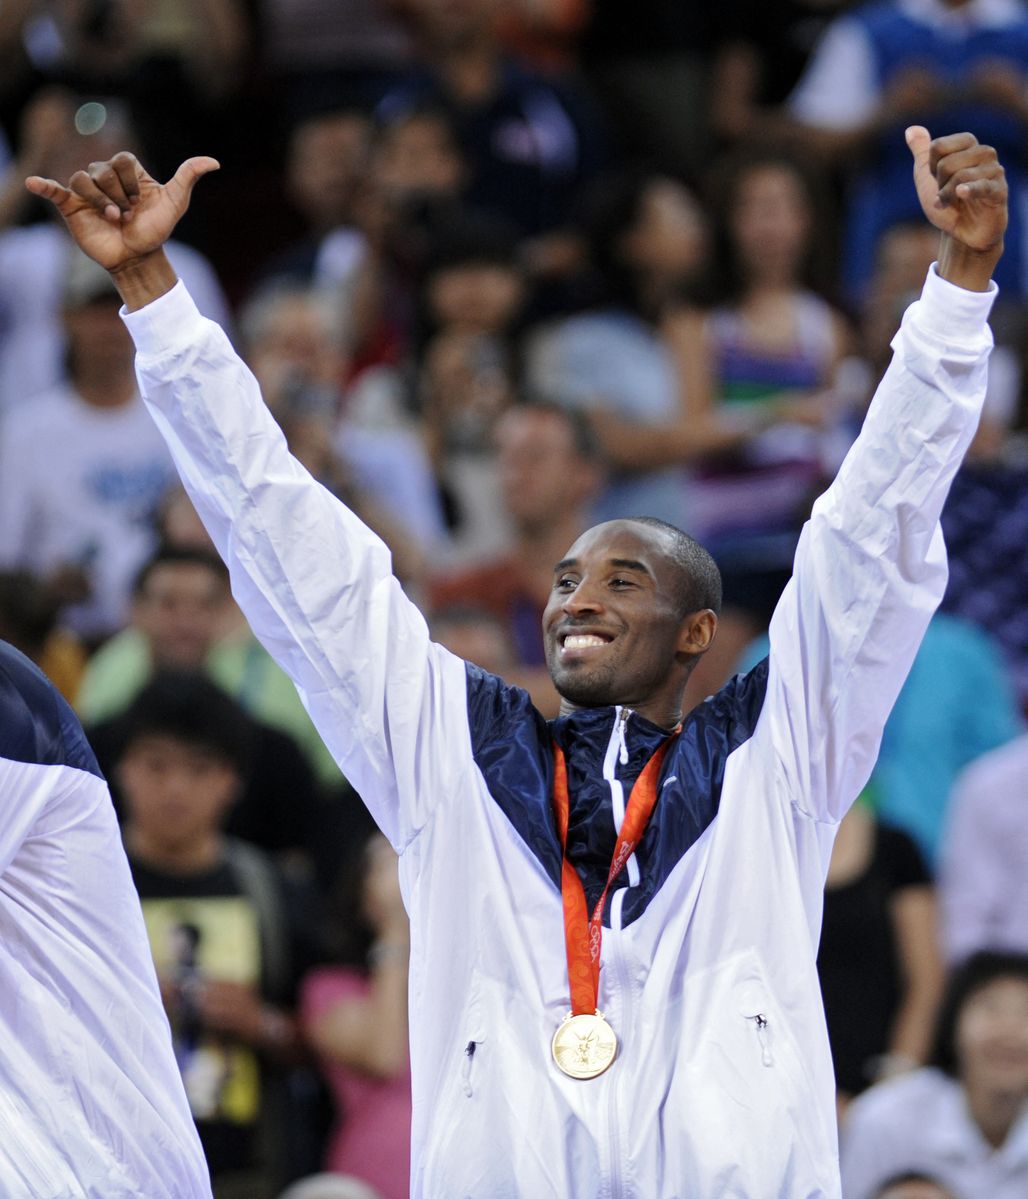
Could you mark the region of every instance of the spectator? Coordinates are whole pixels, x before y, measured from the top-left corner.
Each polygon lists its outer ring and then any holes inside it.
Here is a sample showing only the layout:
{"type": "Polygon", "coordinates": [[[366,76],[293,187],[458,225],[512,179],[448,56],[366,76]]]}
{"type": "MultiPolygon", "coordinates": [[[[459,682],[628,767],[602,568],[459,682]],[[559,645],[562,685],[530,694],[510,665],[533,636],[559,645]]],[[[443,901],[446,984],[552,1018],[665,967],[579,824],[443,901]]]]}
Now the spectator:
{"type": "Polygon", "coordinates": [[[975,761],[958,777],[950,800],[948,824],[942,846],[940,881],[941,885],[943,946],[950,961],[959,962],[976,951],[986,948],[1028,954],[1028,747],[1028,733],[975,761]]]}
{"type": "Polygon", "coordinates": [[[224,835],[225,820],[246,776],[249,726],[244,713],[213,684],[196,674],[159,675],[137,698],[127,714],[126,733],[115,768],[126,806],[125,844],[142,907],[182,1077],[210,1168],[216,1199],[261,1199],[274,1193],[288,1173],[288,1125],[304,1116],[288,1105],[288,1067],[297,1060],[299,1040],[291,1007],[299,974],[313,958],[310,906],[259,848],[224,835]]]}
{"type": "Polygon", "coordinates": [[[49,581],[69,602],[65,620],[86,642],[95,645],[124,625],[132,578],[152,548],[151,520],[163,492],[175,476],[170,457],[137,392],[132,345],[119,316],[119,300],[106,274],[75,250],[64,290],[64,319],[68,340],[67,381],[7,413],[0,428],[0,565],[26,569],[49,581]]]}
{"type": "Polygon", "coordinates": [[[122,713],[156,669],[201,669],[218,634],[227,621],[230,600],[228,572],[212,549],[161,547],[142,565],[134,581],[130,625],[96,652],[88,665],[78,698],[78,711],[87,723],[94,723],[122,713]]]}
{"type": "MultiPolygon", "coordinates": [[[[552,567],[587,526],[589,504],[600,485],[602,474],[595,442],[581,415],[552,404],[515,404],[499,418],[495,431],[496,454],[495,465],[504,507],[514,531],[509,550],[497,558],[436,579],[428,593],[429,604],[438,612],[454,605],[479,605],[499,620],[513,651],[510,667],[497,672],[529,691],[536,706],[547,716],[557,715],[557,697],[545,667],[541,619],[552,585],[552,567]]],[[[486,669],[494,669],[472,655],[470,659],[486,669]]]]}
{"type": "Polygon", "coordinates": [[[273,285],[254,297],[241,316],[248,363],[261,383],[266,402],[280,424],[295,455],[319,481],[351,504],[391,547],[399,576],[408,582],[420,578],[426,558],[441,552],[447,539],[434,478],[420,431],[384,379],[376,385],[367,380],[348,394],[342,386],[351,362],[347,317],[328,291],[273,285]]]}
{"type": "MultiPolygon", "coordinates": [[[[67,274],[76,255],[63,225],[45,210],[36,210],[41,220],[0,230],[0,413],[63,381],[67,332],[62,318],[67,274]]],[[[85,162],[101,159],[137,141],[123,104],[116,101],[90,101],[91,109],[85,113],[80,98],[44,93],[27,109],[24,120],[29,141],[21,152],[44,173],[67,177],[85,162]],[[86,118],[100,125],[94,132],[79,133],[86,118]]],[[[198,301],[206,315],[228,329],[229,310],[216,275],[204,256],[178,240],[169,249],[177,274],[196,290],[198,301]]],[[[20,212],[25,212],[23,178],[20,173],[10,183],[11,196],[16,182],[22,189],[20,212]]],[[[8,212],[8,220],[14,220],[17,213],[8,212]]],[[[11,172],[21,172],[17,162],[11,172]]]]}
{"type": "Polygon", "coordinates": [[[375,832],[363,848],[360,857],[342,877],[347,892],[336,918],[348,944],[349,966],[322,967],[307,977],[302,988],[301,1015],[305,1036],[317,1052],[335,1099],[338,1116],[325,1163],[332,1172],[353,1176],[373,1186],[386,1199],[406,1199],[410,1193],[410,1148],[411,1092],[408,1041],[408,992],[409,926],[400,891],[396,855],[384,836],[375,832]]]}
{"type": "Polygon", "coordinates": [[[597,521],[645,513],[690,529],[682,465],[708,444],[719,444],[719,433],[703,427],[701,416],[709,406],[709,378],[698,367],[687,338],[698,317],[687,299],[706,259],[708,236],[702,213],[691,193],[680,184],[659,176],[634,175],[611,181],[594,192],[586,212],[586,234],[596,279],[594,308],[557,324],[533,337],[527,356],[527,389],[589,414],[612,471],[606,487],[598,497],[591,516],[597,521]]]}
{"type": "MultiPolygon", "coordinates": [[[[227,573],[210,548],[188,546],[160,546],[136,576],[129,625],[94,653],[87,666],[77,699],[79,711],[95,736],[97,724],[120,715],[157,668],[203,668],[264,727],[272,748],[278,745],[283,767],[288,769],[298,795],[309,770],[294,760],[297,745],[325,788],[339,790],[344,780],[312,725],[294,687],[258,643],[229,596],[227,573]]],[[[277,768],[268,775],[257,771],[256,782],[280,777],[277,768]]]]}
{"type": "Polygon", "coordinates": [[[1028,116],[1028,14],[1017,0],[889,0],[864,5],[831,24],[788,103],[791,115],[804,127],[805,140],[839,162],[862,164],[852,173],[847,216],[844,278],[849,294],[859,299],[868,280],[875,245],[882,230],[897,222],[919,218],[919,207],[907,164],[897,152],[905,126],[925,122],[934,127],[974,129],[981,142],[993,145],[1006,165],[1012,199],[1004,262],[997,270],[997,282],[1007,297],[1025,295],[1026,269],[1022,230],[1023,145],[1028,116]]]}
{"type": "Polygon", "coordinates": [[[441,3],[437,0],[404,0],[424,53],[425,67],[412,73],[384,98],[379,112],[389,122],[403,111],[429,103],[440,107],[450,118],[469,167],[467,203],[510,219],[524,235],[533,236],[557,231],[569,220],[577,191],[596,171],[602,159],[602,134],[595,115],[581,93],[567,80],[541,76],[525,65],[504,56],[497,32],[498,0],[464,0],[459,4],[441,3]]]}
{"type": "MultiPolygon", "coordinates": [[[[145,565],[136,582],[132,625],[101,648],[89,663],[79,696],[80,708],[88,722],[90,739],[103,767],[109,774],[130,729],[126,710],[155,675],[165,671],[204,671],[228,693],[233,694],[230,653],[215,651],[217,634],[232,609],[227,573],[220,559],[205,550],[164,548],[145,565]]],[[[330,814],[319,801],[311,767],[293,736],[256,718],[249,722],[251,769],[247,772],[244,789],[228,816],[227,830],[272,852],[293,855],[301,865],[320,861],[329,836],[330,814]],[[289,795],[290,820],[283,820],[283,797],[289,795]]],[[[122,811],[123,798],[115,776],[111,792],[122,811]]],[[[333,775],[338,787],[340,778],[337,769],[333,775]]]]}
{"type": "Polygon", "coordinates": [[[57,597],[32,574],[22,571],[0,571],[0,640],[10,643],[39,667],[69,703],[74,703],[86,665],[87,657],[81,642],[61,624],[59,617],[60,607],[57,597]]]}
{"type": "Polygon", "coordinates": [[[982,952],[969,959],[951,978],[938,1023],[932,1066],[879,1085],[852,1103],[840,1138],[843,1192],[846,1199],[871,1199],[885,1180],[900,1172],[923,1170],[957,1195],[993,1199],[1022,1199],[1028,1189],[1028,956],[982,952]]]}
{"type": "Polygon", "coordinates": [[[509,227],[490,218],[469,214],[442,231],[424,275],[424,320],[428,337],[422,357],[418,391],[428,447],[448,510],[451,541],[450,562],[468,562],[497,553],[509,543],[511,530],[501,502],[495,471],[493,439],[498,418],[516,398],[516,370],[513,332],[526,295],[526,280],[517,260],[515,240],[509,227]]]}
{"type": "Polygon", "coordinates": [[[706,315],[690,352],[705,363],[712,381],[711,407],[720,423],[737,422],[748,433],[740,443],[705,458],[690,489],[690,528],[710,549],[723,572],[726,606],[754,610],[767,619],[789,574],[799,530],[826,475],[822,444],[839,416],[830,398],[839,364],[850,348],[850,332],[841,314],[818,293],[824,277],[817,260],[825,242],[817,179],[799,160],[771,149],[743,152],[724,163],[713,205],[720,216],[717,262],[722,300],[706,315]]]}
{"type": "Polygon", "coordinates": [[[366,254],[365,240],[355,227],[355,201],[364,172],[368,169],[371,140],[371,119],[362,109],[344,108],[314,113],[298,121],[290,132],[286,152],[285,185],[288,198],[308,232],[274,258],[261,272],[263,278],[285,277],[300,283],[333,284],[344,290],[350,288],[366,254]]]}
{"type": "Polygon", "coordinates": [[[857,802],[842,820],[833,849],[826,881],[824,917],[817,963],[832,1050],[840,1109],[875,1081],[924,1064],[943,980],[941,957],[938,951],[935,894],[922,858],[913,840],[900,830],[878,822],[870,802],[857,802]]]}

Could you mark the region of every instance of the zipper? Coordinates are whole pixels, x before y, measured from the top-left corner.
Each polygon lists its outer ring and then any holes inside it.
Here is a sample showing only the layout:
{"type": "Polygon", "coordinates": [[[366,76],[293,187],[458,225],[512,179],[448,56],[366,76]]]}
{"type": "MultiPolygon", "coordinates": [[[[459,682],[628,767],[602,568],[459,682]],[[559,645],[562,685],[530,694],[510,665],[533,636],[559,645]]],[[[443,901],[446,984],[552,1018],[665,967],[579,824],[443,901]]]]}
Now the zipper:
{"type": "Polygon", "coordinates": [[[752,1021],[756,1032],[761,1052],[761,1062],[766,1067],[774,1066],[774,1059],[771,1049],[771,1030],[767,1016],[763,1013],[757,1013],[752,1016],[745,1017],[748,1021],[752,1021]]]}
{"type": "Polygon", "coordinates": [[[473,1059],[477,1048],[478,1042],[472,1039],[468,1041],[464,1051],[464,1057],[461,1070],[461,1086],[466,1097],[471,1098],[474,1094],[471,1080],[472,1076],[473,1059]]]}
{"type": "MultiPolygon", "coordinates": [[[[628,753],[626,741],[626,730],[628,721],[632,713],[631,709],[619,707],[611,733],[603,764],[603,778],[607,782],[611,795],[613,820],[616,833],[619,833],[624,820],[626,804],[623,784],[616,776],[616,765],[628,763],[628,753]]],[[[637,859],[634,853],[629,858],[627,864],[629,886],[637,886],[640,880],[640,873],[637,859]]]]}

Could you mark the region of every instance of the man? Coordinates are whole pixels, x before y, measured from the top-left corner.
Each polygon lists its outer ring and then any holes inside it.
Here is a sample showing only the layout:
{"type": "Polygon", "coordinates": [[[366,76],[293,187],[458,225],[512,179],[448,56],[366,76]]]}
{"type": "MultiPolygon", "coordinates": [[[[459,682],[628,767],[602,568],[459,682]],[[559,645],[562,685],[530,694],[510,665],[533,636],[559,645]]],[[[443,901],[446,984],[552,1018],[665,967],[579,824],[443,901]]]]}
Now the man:
{"type": "Polygon", "coordinates": [[[0,1194],[16,1199],[197,1199],[210,1194],[207,1170],[175,1062],[140,911],[106,786],[76,718],[43,674],[12,647],[0,641],[0,1194]]]}
{"type": "Polygon", "coordinates": [[[122,627],[126,617],[133,576],[153,549],[152,517],[161,497],[175,476],[172,462],[139,397],[133,369],[133,347],[118,316],[118,296],[104,272],[73,248],[64,291],[64,321],[68,339],[67,380],[6,412],[0,422],[0,565],[31,570],[77,601],[65,610],[65,621],[89,646],[95,645],[122,627]]]}
{"type": "MultiPolygon", "coordinates": [[[[124,840],[171,1026],[174,1050],[210,1171],[216,1198],[263,1199],[284,1183],[288,1153],[288,1068],[297,1060],[298,1034],[291,1003],[300,973],[314,959],[312,907],[306,889],[289,884],[268,854],[254,844],[225,834],[229,813],[239,798],[249,769],[253,735],[246,714],[203,673],[169,672],[158,674],[135,699],[125,717],[125,731],[115,766],[125,806],[124,840]]],[[[297,1109],[294,1120],[310,1114],[297,1109]]]]}
{"type": "Polygon", "coordinates": [[[815,967],[824,877],[835,826],[869,775],[883,723],[946,579],[937,513],[972,432],[984,389],[992,270],[1001,254],[1007,191],[995,153],[965,133],[934,141],[919,126],[908,133],[924,210],[943,232],[939,265],[897,339],[897,356],[837,481],[815,507],[771,630],[771,658],[682,719],[681,696],[691,668],[715,635],[720,580],[709,556],[680,532],[645,520],[607,522],[582,535],[559,563],[544,620],[548,660],[564,713],[548,726],[522,693],[430,644],[425,624],[390,575],[386,548],[293,463],[248,374],[219,330],[199,317],[160,250],[211,159],[190,159],[163,188],[128,153],[73,176],[70,187],[32,177],[29,189],[55,201],[80,245],[112,272],[127,307],[143,388],[256,631],[292,674],[327,742],[401,856],[401,881],[412,924],[412,1189],[414,1196],[688,1196],[692,1199],[839,1197],[832,1073],[815,967]]]}

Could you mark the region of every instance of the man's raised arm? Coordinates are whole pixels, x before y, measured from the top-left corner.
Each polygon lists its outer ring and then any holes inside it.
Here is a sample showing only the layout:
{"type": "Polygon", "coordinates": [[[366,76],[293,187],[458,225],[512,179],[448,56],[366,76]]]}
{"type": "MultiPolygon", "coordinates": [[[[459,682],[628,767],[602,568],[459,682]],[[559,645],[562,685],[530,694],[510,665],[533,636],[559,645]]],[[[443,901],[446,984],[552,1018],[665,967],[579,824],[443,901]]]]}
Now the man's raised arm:
{"type": "Polygon", "coordinates": [[[430,643],[425,622],[392,576],[390,555],[384,544],[296,462],[260,396],[256,381],[216,325],[200,316],[169,264],[162,247],[187,206],[196,180],[219,165],[211,158],[188,159],[165,186],[155,182],[129,153],[72,175],[68,186],[34,176],[27,187],[56,205],[81,249],[109,270],[127,307],[125,318],[137,347],[137,372],[144,398],[171,451],[182,479],[232,576],[233,591],[256,634],[294,681],[324,740],[396,849],[402,850],[420,831],[441,798],[455,793],[450,773],[467,768],[460,751],[466,688],[463,663],[430,643]]]}
{"type": "Polygon", "coordinates": [[[794,572],[773,616],[767,702],[762,733],[783,767],[790,802],[805,816],[830,823],[839,820],[867,781],[876,759],[884,724],[909,671],[928,622],[942,598],[948,573],[939,519],[949,487],[975,431],[984,398],[991,338],[987,320],[996,289],[989,280],[1002,251],[1007,217],[1007,188],[995,152],[966,132],[932,140],[924,128],[906,131],[923,212],[942,234],[938,262],[929,274],[922,297],[908,309],[893,344],[894,356],[872,402],[860,434],[828,491],[816,502],[797,549],[794,572]]]}

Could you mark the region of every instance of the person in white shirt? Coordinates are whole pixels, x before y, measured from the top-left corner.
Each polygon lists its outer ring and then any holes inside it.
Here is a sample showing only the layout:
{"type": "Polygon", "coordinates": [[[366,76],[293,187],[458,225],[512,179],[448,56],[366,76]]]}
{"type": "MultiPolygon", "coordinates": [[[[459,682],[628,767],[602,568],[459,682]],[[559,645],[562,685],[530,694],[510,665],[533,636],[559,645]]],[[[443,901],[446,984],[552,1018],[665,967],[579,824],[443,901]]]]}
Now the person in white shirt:
{"type": "Polygon", "coordinates": [[[132,345],[118,316],[118,297],[105,273],[78,251],[65,285],[64,312],[69,345],[67,380],[0,416],[0,566],[25,569],[54,583],[72,602],[65,612],[64,621],[88,643],[95,643],[121,628],[127,620],[132,581],[154,546],[153,522],[159,503],[175,477],[173,463],[140,398],[134,374],[132,345]]]}
{"type": "Polygon", "coordinates": [[[923,1171],[957,1195],[969,1199],[1022,1199],[1028,1192],[1028,955],[982,952],[969,959],[952,977],[940,1011],[932,1065],[875,1086],[850,1105],[841,1132],[841,1158],[844,1199],[873,1199],[885,1180],[904,1171],[923,1171]]]}
{"type": "Polygon", "coordinates": [[[40,670],[10,645],[0,640],[0,1195],[13,1199],[210,1199],[208,1173],[176,1064],[143,921],[107,787],[75,715],[40,670]]]}

